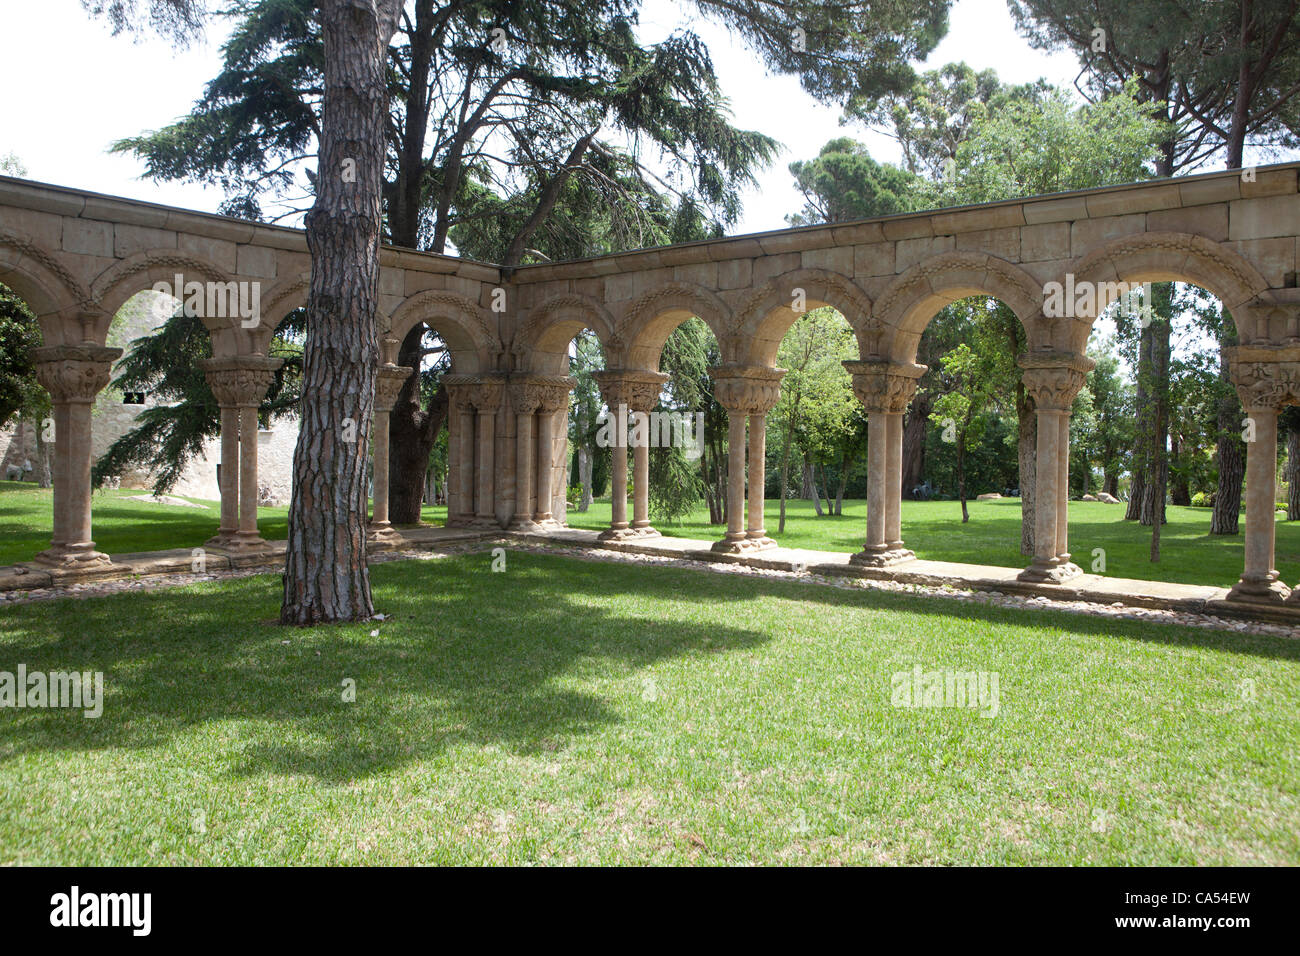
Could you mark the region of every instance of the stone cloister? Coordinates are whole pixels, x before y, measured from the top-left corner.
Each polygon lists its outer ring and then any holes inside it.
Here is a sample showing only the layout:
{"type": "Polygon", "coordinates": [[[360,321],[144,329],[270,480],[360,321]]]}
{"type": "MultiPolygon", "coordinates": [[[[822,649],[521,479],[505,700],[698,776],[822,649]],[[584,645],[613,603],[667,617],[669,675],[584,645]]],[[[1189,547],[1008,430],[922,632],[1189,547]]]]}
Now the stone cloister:
{"type": "MultiPolygon", "coordinates": [[[[863,550],[850,560],[861,567],[894,568],[912,561],[900,519],[903,416],[925,367],[914,362],[920,337],[930,319],[947,303],[975,295],[995,296],[1013,310],[1025,328],[1027,351],[1017,358],[1037,415],[1036,552],[1021,581],[1062,585],[1081,573],[1068,551],[1069,409],[1093,363],[1083,354],[1094,321],[1127,283],[1173,280],[1196,284],[1219,298],[1237,323],[1240,344],[1229,351],[1230,372],[1255,431],[1247,455],[1244,569],[1230,600],[1271,604],[1300,602],[1273,568],[1277,415],[1285,405],[1300,403],[1300,198],[1296,163],[845,223],[785,230],[512,269],[387,246],[381,254],[381,353],[375,404],[373,539],[399,537],[387,517],[388,415],[412,370],[394,365],[400,342],[421,322],[438,331],[450,351],[448,525],[545,533],[564,527],[569,343],[580,329],[594,330],[606,357],[598,382],[606,405],[647,413],[667,378],[659,370],[660,353],[670,333],[690,316],[707,323],[724,358],[714,372],[716,398],[728,413],[727,530],[714,551],[739,555],[776,547],[762,526],[765,416],[781,395],[777,348],[787,329],[806,311],[827,305],[852,325],[861,359],[847,364],[868,416],[868,513],[863,550]],[[1095,291],[1062,316],[1045,306],[1051,284],[1095,291]]],[[[213,348],[204,368],[221,411],[221,519],[209,547],[231,553],[258,552],[256,442],[257,410],[278,364],[266,355],[275,328],[289,312],[306,304],[310,263],[303,232],[9,178],[0,178],[0,281],[22,296],[39,319],[44,342],[34,355],[39,378],[54,400],[55,435],[53,540],[31,563],[65,577],[93,576],[110,561],[92,542],[90,408],[121,351],[104,346],[112,318],[127,300],[158,282],[252,283],[260,290],[260,313],[251,323],[238,316],[204,315],[213,348]]],[[[656,535],[648,516],[648,448],[633,449],[631,515],[626,498],[627,455],[613,455],[613,520],[604,540],[638,540],[656,535]]]]}

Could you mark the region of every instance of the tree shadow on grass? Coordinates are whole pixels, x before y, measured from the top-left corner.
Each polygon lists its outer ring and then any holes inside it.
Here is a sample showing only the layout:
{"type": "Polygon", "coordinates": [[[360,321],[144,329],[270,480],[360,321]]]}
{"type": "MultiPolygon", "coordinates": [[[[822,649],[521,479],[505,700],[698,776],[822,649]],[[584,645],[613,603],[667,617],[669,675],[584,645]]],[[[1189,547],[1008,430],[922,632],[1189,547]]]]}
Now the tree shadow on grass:
{"type": "Polygon", "coordinates": [[[734,651],[766,642],[768,634],[739,626],[656,620],[655,602],[680,600],[678,581],[657,575],[638,582],[635,600],[612,608],[605,599],[627,590],[624,582],[601,586],[585,563],[557,569],[548,562],[512,557],[509,574],[492,574],[489,554],[458,560],[392,562],[374,569],[376,604],[388,618],[382,623],[288,630],[272,623],[279,609],[278,579],[264,576],[192,588],[36,604],[10,609],[0,625],[0,669],[104,671],[106,691],[103,717],[91,720],[72,710],[0,710],[0,766],[23,754],[120,748],[159,750],[196,731],[219,736],[215,743],[204,743],[229,776],[306,775],[326,784],[343,784],[464,746],[497,745],[525,755],[560,749],[577,737],[621,720],[618,686],[625,680],[628,703],[642,691],[635,672],[666,657],[734,651]],[[355,702],[344,702],[345,681],[355,681],[355,702]],[[601,691],[587,690],[586,677],[601,681],[601,691]]]}

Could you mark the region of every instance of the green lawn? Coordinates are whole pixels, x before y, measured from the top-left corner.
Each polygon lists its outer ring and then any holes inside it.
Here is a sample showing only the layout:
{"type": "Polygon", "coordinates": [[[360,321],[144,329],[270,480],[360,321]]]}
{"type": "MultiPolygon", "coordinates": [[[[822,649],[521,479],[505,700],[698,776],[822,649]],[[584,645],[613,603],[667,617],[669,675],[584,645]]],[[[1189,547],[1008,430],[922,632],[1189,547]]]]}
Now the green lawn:
{"type": "MultiPolygon", "coordinates": [[[[1150,529],[1123,520],[1124,506],[1078,501],[1070,503],[1070,546],[1075,562],[1091,571],[1096,547],[1104,549],[1107,576],[1229,587],[1237,581],[1243,568],[1243,536],[1227,537],[1209,535],[1210,509],[1168,507],[1169,521],[1162,530],[1162,559],[1157,565],[1150,562],[1150,529]]],[[[1030,560],[1020,554],[1020,499],[969,503],[970,521],[962,525],[958,501],[902,502],[902,535],[907,546],[921,558],[1009,567],[1024,567],[1030,560]]],[[[843,515],[816,517],[810,502],[803,500],[788,501],[786,533],[778,534],[779,501],[768,500],[764,511],[768,534],[784,546],[850,553],[861,549],[865,535],[866,503],[860,500],[845,501],[843,515]]],[[[1278,520],[1275,564],[1288,586],[1300,583],[1300,523],[1278,520]]],[[[725,528],[707,524],[707,510],[701,507],[678,525],[658,521],[654,526],[667,535],[707,539],[721,539],[725,528]]],[[[610,503],[598,500],[587,513],[568,512],[568,522],[573,527],[604,529],[610,522],[610,503]]]]}
{"type": "MultiPolygon", "coordinates": [[[[203,505],[203,509],[163,505],[129,498],[150,493],[140,490],[100,490],[93,494],[92,503],[94,540],[98,549],[109,554],[199,547],[217,531],[220,514],[219,502],[190,498],[185,499],[203,505]]],[[[31,559],[35,554],[49,546],[52,528],[52,491],[30,483],[0,482],[0,566],[31,559]]],[[[287,508],[261,507],[259,511],[259,531],[266,540],[283,540],[287,533],[287,508]]],[[[426,507],[423,511],[424,521],[440,524],[445,520],[445,507],[426,507]]]]}
{"type": "Polygon", "coordinates": [[[103,670],[107,686],[102,718],[55,710],[0,710],[0,864],[509,863],[907,863],[1300,864],[1300,668],[1297,642],[1033,611],[980,607],[937,599],[658,567],[601,564],[511,551],[504,574],[493,575],[489,554],[380,564],[371,573],[384,623],[293,630],[276,627],[279,578],[261,576],[177,589],[9,607],[0,614],[0,670],[103,670]],[[891,707],[891,676],[915,667],[997,673],[998,713],[891,707]],[[355,703],[341,700],[347,679],[356,681],[355,703]]]}

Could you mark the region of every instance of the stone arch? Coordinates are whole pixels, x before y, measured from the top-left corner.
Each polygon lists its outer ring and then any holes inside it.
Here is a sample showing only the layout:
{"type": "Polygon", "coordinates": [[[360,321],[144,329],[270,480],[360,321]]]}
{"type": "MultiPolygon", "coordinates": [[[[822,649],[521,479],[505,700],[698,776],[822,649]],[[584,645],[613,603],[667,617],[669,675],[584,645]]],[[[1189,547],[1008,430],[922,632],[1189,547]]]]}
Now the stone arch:
{"type": "Polygon", "coordinates": [[[792,325],[803,315],[817,308],[830,307],[844,315],[858,340],[860,355],[872,355],[878,349],[878,326],[874,319],[871,298],[851,278],[829,270],[810,268],[791,271],[775,277],[749,296],[737,310],[734,331],[737,343],[737,360],[744,364],[774,367],[781,340],[792,325]],[[803,291],[804,310],[798,313],[793,307],[797,289],[803,291]]]}
{"type": "Polygon", "coordinates": [[[566,370],[569,343],[578,332],[585,328],[593,329],[606,355],[607,363],[614,361],[619,349],[614,330],[614,322],[605,307],[595,299],[578,293],[561,293],[549,297],[530,310],[513,338],[511,349],[515,371],[529,371],[546,374],[563,374],[566,370]]]}
{"type": "Polygon", "coordinates": [[[381,336],[403,341],[416,325],[423,323],[436,330],[446,344],[451,354],[453,367],[458,374],[475,374],[492,368],[500,348],[498,337],[493,331],[486,314],[479,304],[465,296],[451,291],[431,289],[416,293],[405,299],[386,322],[380,319],[381,336]]]}
{"type": "Polygon", "coordinates": [[[903,272],[883,291],[876,304],[876,318],[884,330],[880,355],[909,365],[914,362],[921,335],[935,314],[953,302],[973,296],[986,296],[998,299],[1014,312],[1025,329],[1029,349],[1044,346],[1040,319],[1043,297],[1041,284],[1019,266],[998,257],[976,252],[946,252],[926,259],[903,272]]]}
{"type": "Polygon", "coordinates": [[[729,344],[732,338],[731,311],[716,294],[698,286],[681,282],[670,282],[651,290],[634,300],[623,311],[615,341],[621,346],[623,365],[628,368],[657,371],[663,346],[673,331],[689,318],[698,317],[708,325],[718,342],[725,359],[730,351],[729,344]]]}
{"type": "Polygon", "coordinates": [[[1173,232],[1150,232],[1116,239],[1083,256],[1071,269],[1076,288],[1085,282],[1093,283],[1098,292],[1094,313],[1057,321],[1060,327],[1053,337],[1053,345],[1082,352],[1096,318],[1115,300],[1117,284],[1163,281],[1179,281],[1200,286],[1217,297],[1233,315],[1244,341],[1268,340],[1269,336],[1266,318],[1261,329],[1251,306],[1252,301],[1269,289],[1268,282],[1250,262],[1230,248],[1199,235],[1173,232]]]}
{"type": "Polygon", "coordinates": [[[261,316],[258,325],[250,330],[242,330],[244,351],[254,354],[266,354],[278,325],[294,310],[306,307],[310,284],[310,275],[305,273],[282,280],[261,298],[261,316]]]}
{"type": "MultiPolygon", "coordinates": [[[[110,266],[93,281],[91,292],[103,312],[96,321],[95,342],[105,342],[110,324],[120,308],[131,298],[140,292],[150,290],[157,281],[173,284],[178,273],[187,282],[195,280],[225,283],[237,281],[235,277],[206,260],[171,250],[163,249],[137,253],[110,266]]],[[[238,327],[239,317],[204,316],[202,321],[210,333],[238,327]]]]}
{"type": "Polygon", "coordinates": [[[54,256],[19,234],[0,230],[0,281],[21,297],[38,320],[44,345],[79,344],[94,332],[83,326],[82,315],[95,315],[100,310],[88,291],[54,256]]]}

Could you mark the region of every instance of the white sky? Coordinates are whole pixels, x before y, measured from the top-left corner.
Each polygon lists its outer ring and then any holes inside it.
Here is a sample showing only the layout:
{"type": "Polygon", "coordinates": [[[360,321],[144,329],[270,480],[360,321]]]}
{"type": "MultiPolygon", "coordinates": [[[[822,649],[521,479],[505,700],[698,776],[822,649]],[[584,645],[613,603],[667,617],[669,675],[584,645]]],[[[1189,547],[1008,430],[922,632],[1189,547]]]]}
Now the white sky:
{"type": "MultiPolygon", "coordinates": [[[[112,141],[164,126],[189,112],[207,81],[218,73],[222,22],[217,22],[203,43],[179,52],[153,36],[141,41],[111,36],[104,23],[89,19],[78,0],[44,0],[21,3],[6,0],[0,21],[0,153],[15,153],[35,180],[212,212],[223,198],[217,189],[178,183],[153,183],[139,179],[144,167],[135,157],[108,154],[112,141]],[[51,47],[51,24],[57,24],[57,43],[51,47]]],[[[759,60],[724,29],[698,20],[693,26],[709,46],[724,91],[731,99],[736,125],[766,133],[784,144],[785,150],[759,178],[759,188],[746,193],[743,216],[733,233],[753,232],[785,227],[785,217],[803,206],[786,168],[790,161],[813,157],[828,139],[848,134],[866,143],[876,159],[896,162],[899,154],[893,141],[858,128],[839,127],[839,109],[821,105],[802,92],[796,78],[765,75],[759,60]]],[[[949,34],[925,64],[928,69],[962,59],[978,69],[994,68],[1005,81],[1024,82],[1041,78],[1069,87],[1078,69],[1072,53],[1046,54],[1033,50],[1016,34],[1004,0],[957,0],[951,12],[949,34]]],[[[642,38],[652,41],[691,21],[686,9],[673,0],[648,0],[642,12],[642,38]]]]}

